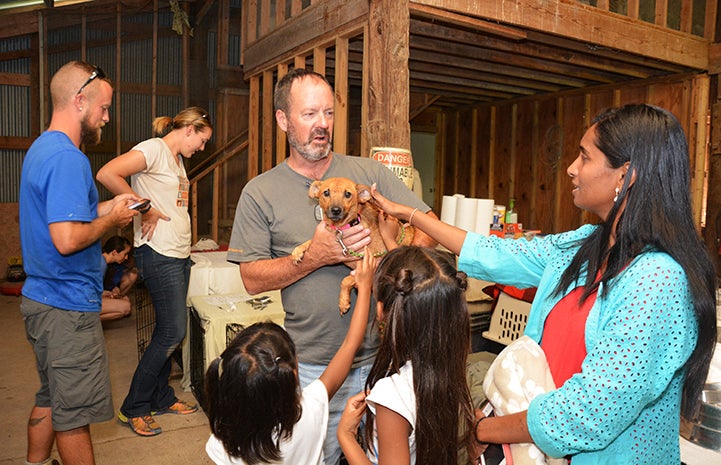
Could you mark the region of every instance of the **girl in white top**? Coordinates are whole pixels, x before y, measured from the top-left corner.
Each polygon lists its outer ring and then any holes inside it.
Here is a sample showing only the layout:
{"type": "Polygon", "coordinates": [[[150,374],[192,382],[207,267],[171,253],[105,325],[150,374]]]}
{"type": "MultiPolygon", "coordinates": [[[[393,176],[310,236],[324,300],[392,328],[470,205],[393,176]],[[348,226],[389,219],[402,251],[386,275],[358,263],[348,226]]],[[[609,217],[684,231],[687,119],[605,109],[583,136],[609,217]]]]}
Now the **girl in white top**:
{"type": "Polygon", "coordinates": [[[414,464],[457,465],[460,447],[472,447],[469,433],[473,427],[474,412],[465,374],[466,358],[470,348],[470,323],[465,299],[466,275],[455,268],[455,258],[452,254],[434,249],[415,247],[400,247],[388,253],[381,262],[375,275],[373,291],[378,301],[377,314],[382,327],[380,348],[366,384],[368,394],[362,393],[351,398],[340,421],[337,434],[342,449],[349,464],[414,464]],[[365,413],[366,419],[364,450],[356,439],[358,426],[365,413]]]}
{"type": "Polygon", "coordinates": [[[295,346],[287,332],[273,322],[257,323],[241,331],[221,355],[208,368],[205,382],[208,398],[207,412],[212,434],[206,444],[206,453],[218,465],[246,465],[273,463],[310,465],[323,464],[323,444],[326,437],[329,401],[344,382],[352,365],[354,356],[365,335],[370,304],[370,292],[376,260],[366,249],[354,272],[358,294],[348,332],[342,344],[321,376],[301,391],[299,387],[295,346]]]}

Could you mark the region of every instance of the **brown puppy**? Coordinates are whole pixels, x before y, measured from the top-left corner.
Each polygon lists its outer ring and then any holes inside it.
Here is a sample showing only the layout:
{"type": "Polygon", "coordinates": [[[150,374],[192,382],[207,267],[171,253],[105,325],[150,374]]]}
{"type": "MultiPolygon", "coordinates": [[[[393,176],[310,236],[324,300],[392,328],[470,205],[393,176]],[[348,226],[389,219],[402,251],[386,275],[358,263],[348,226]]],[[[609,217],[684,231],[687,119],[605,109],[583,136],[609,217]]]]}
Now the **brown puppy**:
{"type": "MultiPolygon", "coordinates": [[[[376,256],[384,255],[387,250],[378,228],[378,218],[379,210],[371,201],[371,195],[369,186],[356,183],[347,178],[337,177],[313,182],[309,188],[309,197],[317,199],[323,214],[323,218],[328,228],[336,232],[336,236],[342,240],[343,231],[353,225],[360,223],[365,227],[370,229],[370,235],[371,241],[368,247],[369,251],[376,256]]],[[[355,284],[355,279],[352,274],[342,280],[339,301],[339,307],[341,314],[345,314],[350,308],[350,292],[355,284]]],[[[400,245],[409,245],[414,237],[414,228],[409,225],[401,225],[396,241],[400,245]]],[[[311,241],[307,241],[294,249],[292,257],[295,264],[300,262],[311,241]]],[[[347,250],[348,254],[361,258],[363,254],[347,250]]]]}

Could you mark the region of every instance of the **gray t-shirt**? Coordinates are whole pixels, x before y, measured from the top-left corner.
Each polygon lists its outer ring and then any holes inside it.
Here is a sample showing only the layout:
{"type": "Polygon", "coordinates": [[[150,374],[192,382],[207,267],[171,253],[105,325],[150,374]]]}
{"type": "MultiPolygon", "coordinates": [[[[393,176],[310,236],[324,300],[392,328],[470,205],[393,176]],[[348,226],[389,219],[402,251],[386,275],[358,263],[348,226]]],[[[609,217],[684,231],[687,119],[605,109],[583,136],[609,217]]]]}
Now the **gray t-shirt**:
{"type": "MultiPolygon", "coordinates": [[[[287,256],[298,245],[312,238],[319,220],[316,216],[317,201],[308,197],[308,189],[313,180],[293,171],[284,161],[272,169],[250,180],[242,191],[236,212],[227,257],[228,261],[239,263],[287,256]]],[[[286,313],[285,327],[296,344],[299,362],[325,365],[331,360],[345,337],[351,318],[350,312],[343,316],[339,314],[338,301],[341,280],[350,273],[350,268],[342,263],[323,267],[281,290],[284,309],[286,313]]],[[[394,201],[426,212],[431,210],[386,167],[373,159],[333,154],[333,159],[323,178],[346,177],[360,184],[370,185],[375,182],[380,193],[394,201]]],[[[376,332],[369,324],[365,340],[355,357],[354,367],[370,364],[378,347],[376,332]]],[[[355,306],[356,292],[351,292],[352,306],[355,306]]],[[[375,319],[375,312],[369,312],[369,322],[375,319]]]]}

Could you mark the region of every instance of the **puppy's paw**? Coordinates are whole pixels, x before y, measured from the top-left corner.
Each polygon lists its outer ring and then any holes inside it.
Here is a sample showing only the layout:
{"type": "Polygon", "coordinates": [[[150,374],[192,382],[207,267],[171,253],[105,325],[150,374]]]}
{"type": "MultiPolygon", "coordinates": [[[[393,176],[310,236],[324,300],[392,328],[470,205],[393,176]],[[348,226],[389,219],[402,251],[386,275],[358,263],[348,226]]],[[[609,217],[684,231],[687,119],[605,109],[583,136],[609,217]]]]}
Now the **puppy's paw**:
{"type": "Polygon", "coordinates": [[[298,246],[293,250],[291,254],[292,260],[295,265],[299,264],[302,260],[304,255],[308,248],[310,242],[306,242],[298,246]]]}
{"type": "Polygon", "coordinates": [[[340,314],[343,315],[349,311],[351,305],[350,302],[350,293],[353,288],[355,284],[355,277],[351,275],[347,275],[341,282],[341,287],[339,295],[339,306],[340,314]]]}
{"type": "Polygon", "coordinates": [[[343,315],[347,313],[350,308],[350,299],[341,297],[339,300],[339,310],[341,315],[343,315]]]}

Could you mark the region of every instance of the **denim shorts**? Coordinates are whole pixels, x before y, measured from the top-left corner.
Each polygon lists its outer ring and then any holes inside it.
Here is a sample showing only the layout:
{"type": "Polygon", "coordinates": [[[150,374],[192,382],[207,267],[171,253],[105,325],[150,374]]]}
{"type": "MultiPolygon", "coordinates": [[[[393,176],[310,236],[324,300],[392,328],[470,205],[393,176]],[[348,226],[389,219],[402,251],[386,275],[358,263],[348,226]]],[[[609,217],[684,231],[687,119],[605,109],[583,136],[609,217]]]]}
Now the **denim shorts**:
{"type": "Polygon", "coordinates": [[[84,312],[63,310],[22,297],[21,310],[25,323],[27,338],[34,350],[41,385],[36,395],[36,407],[51,407],[53,430],[66,431],[97,422],[107,421],[113,417],[113,409],[108,362],[103,334],[98,312],[84,312]]]}

